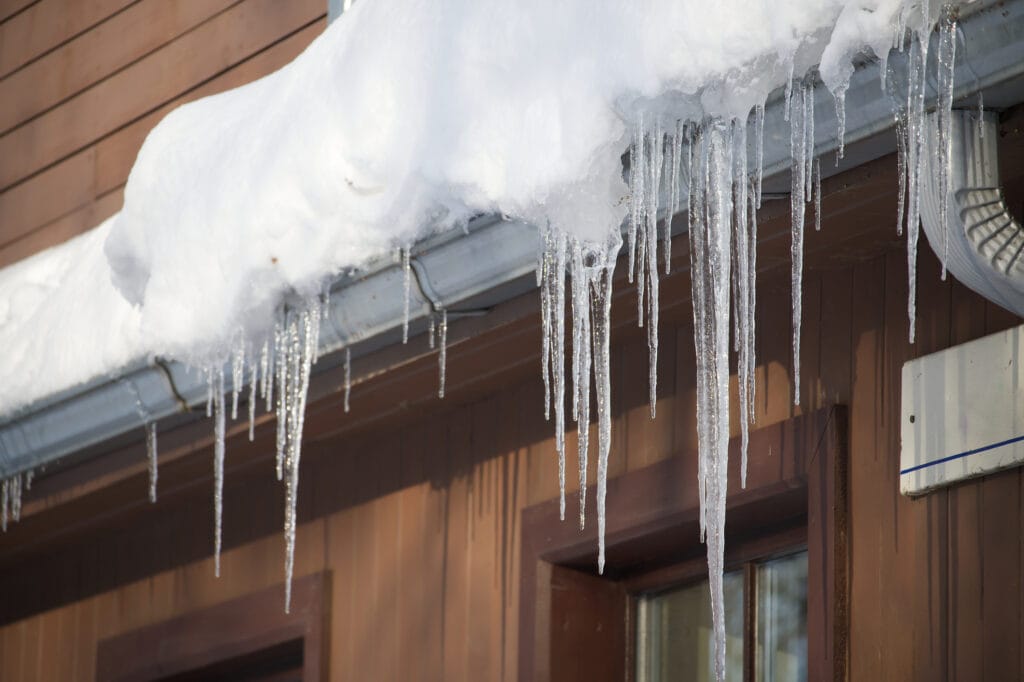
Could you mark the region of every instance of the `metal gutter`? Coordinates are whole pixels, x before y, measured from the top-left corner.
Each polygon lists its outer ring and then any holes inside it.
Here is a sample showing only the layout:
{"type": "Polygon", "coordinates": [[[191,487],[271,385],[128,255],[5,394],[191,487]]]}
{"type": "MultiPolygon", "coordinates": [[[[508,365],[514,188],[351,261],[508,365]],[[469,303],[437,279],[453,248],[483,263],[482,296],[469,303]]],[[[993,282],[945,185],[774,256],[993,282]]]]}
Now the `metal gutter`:
{"type": "MultiPolygon", "coordinates": [[[[65,456],[137,429],[142,440],[142,425],[178,414],[205,402],[207,389],[203,376],[176,362],[154,362],[134,365],[115,377],[107,377],[38,402],[0,422],[0,480],[31,469],[44,468],[65,456]]],[[[467,231],[439,235],[420,243],[412,250],[418,286],[413,288],[410,312],[411,333],[424,329],[427,317],[440,307],[457,312],[460,306],[470,305],[473,315],[535,287],[536,229],[519,222],[487,217],[473,221],[467,231]]],[[[999,109],[1024,100],[1024,0],[1007,3],[976,3],[961,24],[963,40],[957,51],[956,98],[962,100],[983,91],[986,107],[999,109]]],[[[378,261],[355,276],[342,276],[332,287],[329,316],[320,327],[321,357],[350,346],[354,358],[393,342],[403,317],[403,274],[396,256],[378,261]]],[[[830,176],[894,152],[895,138],[887,133],[894,123],[891,101],[881,90],[877,61],[855,70],[847,95],[846,156],[836,165],[822,163],[823,176],[830,176]]],[[[790,134],[778,93],[766,106],[764,144],[765,191],[788,190],[790,134]]],[[[823,158],[837,149],[833,96],[820,85],[815,90],[815,150],[823,158]]],[[[890,54],[890,80],[906,72],[905,55],[890,54]]],[[[319,369],[338,364],[337,358],[329,358],[319,369]]],[[[934,86],[930,83],[929,98],[934,102],[934,86]]]]}

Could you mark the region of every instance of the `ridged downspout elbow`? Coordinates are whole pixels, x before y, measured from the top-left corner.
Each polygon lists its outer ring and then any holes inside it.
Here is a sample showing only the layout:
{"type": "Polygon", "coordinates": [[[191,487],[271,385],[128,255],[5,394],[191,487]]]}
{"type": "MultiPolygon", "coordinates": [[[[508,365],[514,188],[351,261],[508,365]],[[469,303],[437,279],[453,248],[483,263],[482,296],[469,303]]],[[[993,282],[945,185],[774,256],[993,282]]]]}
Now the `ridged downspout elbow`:
{"type": "Polygon", "coordinates": [[[944,254],[948,271],[961,282],[987,299],[1019,315],[1024,315],[1024,235],[1020,221],[1009,212],[1000,180],[998,162],[998,115],[993,112],[954,110],[950,116],[949,194],[942,192],[938,170],[939,129],[937,113],[929,114],[925,128],[925,152],[922,156],[921,214],[923,227],[933,251],[942,259],[944,254]],[[941,201],[947,201],[945,226],[940,219],[941,201]]]}

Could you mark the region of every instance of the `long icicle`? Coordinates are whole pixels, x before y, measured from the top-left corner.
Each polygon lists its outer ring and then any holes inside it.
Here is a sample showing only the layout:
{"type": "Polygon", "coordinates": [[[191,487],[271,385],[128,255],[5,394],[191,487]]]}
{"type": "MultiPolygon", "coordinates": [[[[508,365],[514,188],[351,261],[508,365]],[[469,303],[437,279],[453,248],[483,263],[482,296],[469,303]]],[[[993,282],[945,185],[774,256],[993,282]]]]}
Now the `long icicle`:
{"type": "Polygon", "coordinates": [[[806,109],[803,100],[808,95],[806,86],[801,85],[792,97],[790,114],[792,174],[791,183],[791,275],[792,301],[792,366],[794,387],[793,392],[794,404],[800,404],[800,336],[802,301],[802,283],[806,172],[806,145],[807,139],[805,115],[806,109]]]}
{"type": "Polygon", "coordinates": [[[225,441],[225,413],[224,376],[222,367],[218,366],[212,369],[216,374],[216,387],[214,392],[213,401],[215,437],[214,456],[214,506],[215,528],[215,551],[214,564],[216,577],[220,577],[220,559],[222,544],[222,523],[225,441]]]}

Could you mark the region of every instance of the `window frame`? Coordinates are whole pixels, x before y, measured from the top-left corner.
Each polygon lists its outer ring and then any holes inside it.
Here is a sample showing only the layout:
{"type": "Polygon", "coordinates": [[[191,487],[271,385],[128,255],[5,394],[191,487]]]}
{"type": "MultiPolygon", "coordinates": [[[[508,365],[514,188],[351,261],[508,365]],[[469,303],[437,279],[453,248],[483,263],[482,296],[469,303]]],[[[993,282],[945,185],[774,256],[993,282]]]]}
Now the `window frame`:
{"type": "Polygon", "coordinates": [[[293,580],[290,613],[284,613],[284,584],[103,640],[99,643],[96,660],[96,679],[120,682],[148,682],[186,673],[254,654],[290,642],[301,640],[303,657],[302,682],[320,682],[326,678],[327,666],[326,656],[328,635],[329,572],[321,572],[293,580]]]}
{"type": "MultiPolygon", "coordinates": [[[[609,481],[605,577],[592,576],[596,562],[596,523],[581,532],[573,522],[560,523],[557,498],[522,510],[519,630],[519,681],[526,682],[571,679],[625,679],[635,667],[629,630],[633,616],[623,578],[647,565],[652,576],[672,565],[704,563],[704,546],[698,542],[699,512],[695,480],[696,452],[685,452],[609,481]],[[566,598],[572,590],[590,591],[590,598],[566,598]],[[585,616],[565,611],[583,604],[585,616]]],[[[805,539],[808,555],[808,679],[848,679],[848,666],[847,419],[845,407],[832,406],[752,431],[746,489],[739,486],[739,439],[730,440],[730,481],[727,501],[730,556],[734,559],[744,546],[763,557],[772,535],[785,530],[805,539]]]]}
{"type": "MultiPolygon", "coordinates": [[[[743,570],[743,638],[744,642],[743,665],[743,680],[750,681],[756,680],[757,602],[757,570],[760,565],[800,553],[808,553],[806,524],[799,523],[768,533],[761,537],[737,542],[735,547],[730,547],[726,555],[725,572],[743,570]]],[[[639,600],[648,594],[671,591],[708,580],[707,562],[704,557],[694,557],[667,566],[626,576],[621,580],[629,601],[627,632],[628,658],[633,664],[625,680],[631,682],[636,680],[636,650],[639,600]]]]}

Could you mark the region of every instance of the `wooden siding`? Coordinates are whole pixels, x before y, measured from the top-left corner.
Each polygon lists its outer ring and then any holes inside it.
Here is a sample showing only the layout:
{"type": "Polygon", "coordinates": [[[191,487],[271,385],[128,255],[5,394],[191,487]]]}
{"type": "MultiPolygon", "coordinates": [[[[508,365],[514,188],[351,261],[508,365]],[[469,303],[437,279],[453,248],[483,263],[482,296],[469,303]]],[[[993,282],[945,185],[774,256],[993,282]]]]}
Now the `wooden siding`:
{"type": "Polygon", "coordinates": [[[241,85],[276,70],[293,59],[325,26],[326,0],[106,0],[38,0],[34,3],[6,2],[0,8],[0,268],[84,232],[119,210],[128,173],[148,132],[176,105],[241,85]]]}

